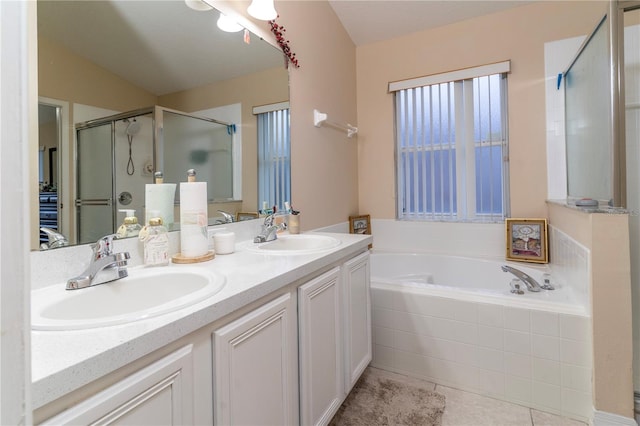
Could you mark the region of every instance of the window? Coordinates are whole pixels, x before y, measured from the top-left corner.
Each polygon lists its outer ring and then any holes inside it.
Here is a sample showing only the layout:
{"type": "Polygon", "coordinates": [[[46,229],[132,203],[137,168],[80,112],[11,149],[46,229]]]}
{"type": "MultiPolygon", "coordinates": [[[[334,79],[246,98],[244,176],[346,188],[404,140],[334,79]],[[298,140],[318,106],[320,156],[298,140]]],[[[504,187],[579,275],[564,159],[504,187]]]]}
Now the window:
{"type": "Polygon", "coordinates": [[[289,104],[286,102],[277,104],[268,105],[254,108],[253,113],[257,115],[258,141],[258,206],[262,206],[262,202],[267,202],[268,207],[277,206],[279,211],[283,209],[285,201],[291,201],[290,176],[290,147],[289,104]]]}
{"type": "Polygon", "coordinates": [[[509,70],[509,61],[475,68],[392,83],[388,89],[395,93],[396,126],[397,214],[399,219],[414,220],[501,221],[508,213],[506,74],[509,70]]]}

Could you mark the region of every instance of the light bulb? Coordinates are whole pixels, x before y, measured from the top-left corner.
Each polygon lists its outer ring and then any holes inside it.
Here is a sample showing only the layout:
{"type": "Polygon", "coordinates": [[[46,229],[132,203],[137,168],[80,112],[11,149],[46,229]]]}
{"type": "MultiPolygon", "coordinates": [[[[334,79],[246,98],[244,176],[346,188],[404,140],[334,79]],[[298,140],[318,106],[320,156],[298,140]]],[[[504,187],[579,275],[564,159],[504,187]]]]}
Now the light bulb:
{"type": "Polygon", "coordinates": [[[248,8],[247,7],[247,12],[254,18],[267,21],[276,19],[278,15],[276,10],[274,6],[274,0],[252,0],[252,2],[248,8]]]}
{"type": "Polygon", "coordinates": [[[238,24],[236,21],[221,13],[220,12],[220,16],[217,22],[217,25],[220,30],[227,32],[236,32],[241,31],[244,27],[238,24]]]}
{"type": "Polygon", "coordinates": [[[213,7],[201,0],[185,0],[186,5],[192,9],[198,11],[207,11],[213,9],[211,8],[213,7]]]}

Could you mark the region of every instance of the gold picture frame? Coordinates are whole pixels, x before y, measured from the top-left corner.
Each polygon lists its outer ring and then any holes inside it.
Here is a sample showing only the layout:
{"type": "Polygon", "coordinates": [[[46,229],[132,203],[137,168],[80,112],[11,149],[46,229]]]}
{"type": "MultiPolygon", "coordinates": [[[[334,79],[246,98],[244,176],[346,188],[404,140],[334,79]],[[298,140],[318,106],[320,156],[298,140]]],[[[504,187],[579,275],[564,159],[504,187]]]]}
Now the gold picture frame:
{"type": "Polygon", "coordinates": [[[242,221],[255,219],[259,218],[259,214],[256,212],[237,212],[236,215],[236,222],[242,221]]]}
{"type": "Polygon", "coordinates": [[[547,219],[541,218],[509,218],[505,220],[506,230],[506,260],[539,263],[549,263],[548,244],[548,232],[547,219]]]}
{"type": "Polygon", "coordinates": [[[371,226],[370,215],[361,215],[359,216],[349,216],[349,232],[352,234],[362,234],[371,235],[371,226]]]}

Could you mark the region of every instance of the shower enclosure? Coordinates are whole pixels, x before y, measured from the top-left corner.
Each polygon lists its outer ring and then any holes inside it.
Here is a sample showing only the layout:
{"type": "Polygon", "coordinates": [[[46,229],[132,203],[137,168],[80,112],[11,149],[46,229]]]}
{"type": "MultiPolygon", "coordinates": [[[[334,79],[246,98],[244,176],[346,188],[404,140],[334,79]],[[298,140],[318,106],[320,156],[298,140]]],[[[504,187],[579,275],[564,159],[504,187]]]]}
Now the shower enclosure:
{"type": "MultiPolygon", "coordinates": [[[[198,181],[208,181],[208,200],[213,201],[226,201],[234,199],[234,125],[210,118],[199,117],[163,107],[155,106],[93,120],[76,125],[76,232],[78,244],[90,243],[107,234],[115,233],[125,216],[120,210],[135,210],[139,221],[143,223],[145,185],[153,182],[154,171],[162,171],[166,182],[178,183],[186,180],[186,171],[191,168],[196,169],[198,181]]],[[[180,199],[176,193],[176,203],[180,199]]]]}
{"type": "Polygon", "coordinates": [[[583,45],[578,54],[564,75],[565,87],[566,141],[568,193],[569,200],[584,197],[598,199],[600,203],[625,208],[629,213],[631,283],[633,303],[634,376],[637,420],[640,420],[640,238],[640,134],[640,1],[611,1],[609,10],[583,45]]]}

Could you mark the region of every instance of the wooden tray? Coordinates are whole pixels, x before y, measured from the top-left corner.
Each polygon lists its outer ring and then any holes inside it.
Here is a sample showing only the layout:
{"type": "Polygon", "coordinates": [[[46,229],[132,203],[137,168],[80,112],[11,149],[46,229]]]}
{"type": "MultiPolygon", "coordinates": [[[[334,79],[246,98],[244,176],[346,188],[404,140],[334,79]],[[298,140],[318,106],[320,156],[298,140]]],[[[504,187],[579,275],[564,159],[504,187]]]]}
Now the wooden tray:
{"type": "Polygon", "coordinates": [[[211,250],[209,252],[203,255],[195,257],[185,257],[180,253],[175,254],[177,255],[172,256],[172,262],[179,264],[187,264],[205,262],[210,260],[215,257],[215,252],[211,250]]]}

